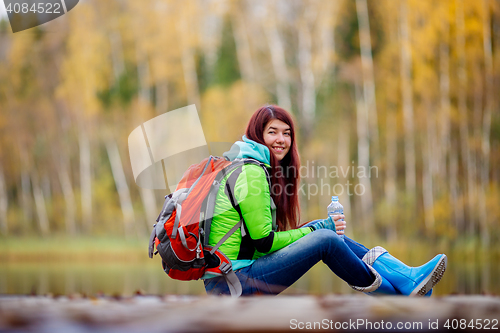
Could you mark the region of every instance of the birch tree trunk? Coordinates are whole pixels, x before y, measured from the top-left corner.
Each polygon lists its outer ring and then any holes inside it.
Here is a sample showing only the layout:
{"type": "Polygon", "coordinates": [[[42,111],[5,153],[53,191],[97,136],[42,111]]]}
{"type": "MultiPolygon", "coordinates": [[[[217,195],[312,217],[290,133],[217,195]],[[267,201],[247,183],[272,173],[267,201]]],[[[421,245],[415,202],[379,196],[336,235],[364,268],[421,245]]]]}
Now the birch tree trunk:
{"type": "Polygon", "coordinates": [[[460,138],[460,147],[462,160],[462,164],[467,181],[466,191],[468,200],[467,209],[465,213],[465,220],[471,228],[475,222],[473,205],[475,201],[474,192],[474,180],[471,172],[472,170],[470,153],[469,140],[468,120],[467,113],[467,76],[466,69],[465,46],[465,31],[463,1],[458,0],[457,3],[456,13],[457,31],[457,50],[458,64],[457,68],[458,82],[458,107],[460,122],[459,126],[460,138]]]}
{"type": "Polygon", "coordinates": [[[410,37],[408,22],[407,4],[407,0],[402,0],[400,8],[401,13],[400,18],[401,48],[401,71],[402,93],[404,131],[405,133],[405,182],[407,195],[413,199],[416,198],[416,170],[415,165],[416,161],[415,154],[414,121],[413,102],[413,91],[411,74],[412,70],[412,64],[410,37]]]}
{"type": "Polygon", "coordinates": [[[312,60],[312,46],[311,33],[307,22],[314,19],[314,15],[311,11],[310,7],[308,7],[304,16],[299,23],[298,36],[299,44],[298,57],[300,78],[301,80],[302,100],[301,107],[303,122],[303,131],[306,135],[305,141],[308,142],[308,139],[311,134],[313,124],[315,116],[316,102],[316,95],[315,80],[311,62],[312,60]]]}
{"type": "MultiPolygon", "coordinates": [[[[482,211],[486,209],[484,201],[484,193],[481,180],[481,173],[482,165],[481,165],[483,158],[481,149],[476,149],[481,146],[482,134],[482,119],[484,86],[483,81],[484,76],[479,64],[475,63],[474,65],[473,78],[473,116],[471,121],[472,129],[472,141],[470,155],[471,181],[474,187],[473,195],[474,199],[474,211],[478,224],[479,229],[478,232],[482,233],[486,220],[486,211],[482,211]]],[[[474,224],[470,225],[469,232],[472,234],[476,232],[474,224]]],[[[469,198],[471,195],[469,192],[469,198]]]]}
{"type": "MultiPolygon", "coordinates": [[[[116,143],[113,142],[108,150],[108,154],[111,160],[112,153],[115,166],[113,174],[116,172],[115,181],[118,190],[118,181],[121,182],[119,194],[121,190],[120,199],[123,213],[124,213],[125,228],[127,233],[127,228],[131,230],[131,226],[135,219],[133,209],[131,202],[129,190],[123,170],[116,143]],[[111,155],[109,149],[111,149],[111,155]]],[[[140,103],[147,106],[150,102],[150,95],[148,85],[150,79],[148,62],[140,55],[140,51],[136,48],[138,61],[140,64],[138,68],[139,82],[139,89],[140,103]],[[140,63],[138,59],[142,59],[140,63]]],[[[140,188],[140,192],[141,198],[145,212],[146,224],[147,230],[150,230],[157,216],[157,209],[154,191],[149,189],[140,188]]]]}
{"type": "Polygon", "coordinates": [[[151,231],[152,226],[156,223],[156,219],[159,213],[157,208],[155,195],[153,190],[148,189],[140,188],[140,193],[143,204],[145,210],[146,222],[146,230],[151,231]]]}
{"type": "Polygon", "coordinates": [[[184,47],[182,54],[182,65],[187,91],[187,95],[188,103],[197,105],[197,107],[200,107],[200,96],[197,76],[193,50],[188,47],[184,47]]]}
{"type": "MultiPolygon", "coordinates": [[[[199,1],[196,10],[197,13],[205,13],[201,19],[198,37],[200,39],[201,47],[204,57],[204,62],[206,66],[206,72],[209,77],[213,77],[216,64],[219,56],[218,52],[222,39],[222,35],[225,15],[227,12],[227,7],[235,9],[235,7],[241,2],[236,2],[224,3],[226,2],[199,1]]],[[[228,15],[233,22],[236,15],[236,10],[234,10],[228,15]]],[[[233,37],[235,27],[233,23],[232,25],[233,37]]]]}
{"type": "MultiPolygon", "coordinates": [[[[434,234],[434,228],[435,222],[433,212],[434,200],[433,193],[432,160],[435,155],[433,151],[434,121],[430,112],[422,112],[427,113],[425,117],[425,122],[427,134],[423,139],[424,143],[422,151],[422,158],[423,162],[422,171],[422,187],[423,197],[424,213],[425,225],[428,233],[432,235],[434,234]]],[[[430,110],[434,109],[430,105],[426,105],[426,110],[430,110]]]]}
{"type": "Polygon", "coordinates": [[[136,43],[136,54],[138,66],[137,67],[139,82],[139,100],[142,105],[148,106],[151,102],[151,96],[149,88],[150,77],[150,73],[149,64],[146,56],[141,54],[141,51],[137,48],[138,43],[136,43]]]}
{"type": "Polygon", "coordinates": [[[169,99],[168,81],[166,80],[160,82],[156,82],[155,88],[156,102],[156,113],[157,115],[162,114],[168,111],[168,97],[169,99]]]}
{"type": "MultiPolygon", "coordinates": [[[[278,31],[277,24],[276,14],[262,18],[266,21],[264,27],[271,56],[271,59],[275,76],[276,86],[276,91],[278,103],[281,107],[289,111],[290,111],[292,105],[289,84],[290,80],[286,64],[285,53],[283,43],[278,31]]],[[[268,11],[275,13],[276,7],[270,7],[268,11]]]]}
{"type": "Polygon", "coordinates": [[[233,9],[233,15],[230,15],[232,20],[232,24],[234,35],[236,48],[236,52],[240,70],[241,75],[244,81],[249,82],[254,82],[255,77],[254,68],[250,45],[247,31],[246,22],[246,17],[243,11],[243,9],[238,7],[233,9]]]}
{"type": "MultiPolygon", "coordinates": [[[[397,172],[398,132],[397,116],[398,112],[398,105],[400,98],[396,93],[386,97],[385,104],[385,159],[386,166],[385,169],[384,190],[385,202],[387,203],[386,218],[389,222],[385,238],[391,242],[397,241],[398,232],[397,205],[397,186],[398,176],[397,172]]],[[[390,21],[390,25],[388,42],[392,45],[398,45],[399,41],[399,23],[397,19],[390,21]]],[[[391,65],[391,77],[397,77],[399,73],[397,67],[391,65]]],[[[390,10],[398,9],[399,3],[394,3],[389,7],[385,7],[390,10]]],[[[397,56],[398,49],[394,49],[394,57],[397,56]]]]}
{"type": "Polygon", "coordinates": [[[465,216],[464,215],[464,206],[459,204],[459,195],[458,172],[458,162],[457,149],[450,141],[449,148],[450,155],[449,170],[449,190],[451,206],[453,208],[452,212],[452,216],[455,227],[458,233],[462,233],[465,216]]]}
{"type": "Polygon", "coordinates": [[[106,140],[106,148],[110,162],[113,176],[118,193],[123,216],[124,228],[124,233],[126,238],[130,238],[133,234],[134,224],[135,218],[129,189],[123,169],[122,163],[116,142],[110,139],[106,140]]]}
{"type": "Polygon", "coordinates": [[[82,216],[82,222],[84,231],[88,234],[90,234],[92,230],[92,188],[91,184],[92,180],[91,172],[90,141],[84,125],[80,124],[79,142],[80,156],[80,184],[81,194],[82,216]]]}
{"type": "MultiPolygon", "coordinates": [[[[165,64],[164,58],[165,56],[162,49],[159,53],[152,55],[152,68],[155,87],[155,92],[156,102],[155,107],[156,115],[159,115],[169,111],[169,86],[168,69],[163,67],[165,64]]],[[[153,18],[156,20],[156,25],[163,28],[159,30],[159,39],[163,41],[169,30],[164,23],[164,11],[160,10],[156,10],[157,15],[153,18]]],[[[169,26],[175,26],[174,24],[169,26]]]]}
{"type": "Polygon", "coordinates": [[[359,28],[359,33],[363,79],[363,93],[368,114],[368,122],[369,128],[368,137],[373,144],[372,149],[374,153],[375,161],[378,161],[378,156],[380,152],[380,148],[378,130],[378,122],[375,92],[375,84],[371,43],[369,19],[367,0],[356,0],[356,6],[359,28]]]}
{"type": "Polygon", "coordinates": [[[7,219],[8,203],[8,197],[3,168],[1,164],[0,165],[0,232],[3,236],[8,234],[8,223],[7,219]]]}
{"type": "MultiPolygon", "coordinates": [[[[350,164],[350,152],[349,148],[350,144],[350,133],[348,124],[344,121],[342,125],[342,131],[337,131],[338,135],[337,143],[338,141],[338,168],[347,168],[350,164]]],[[[351,204],[351,199],[346,190],[345,189],[340,197],[340,201],[344,208],[344,215],[350,220],[352,219],[351,204]]],[[[346,230],[350,238],[355,238],[354,233],[355,227],[346,230]]],[[[348,179],[342,176],[339,183],[343,185],[346,184],[348,179]]]]}
{"type": "Polygon", "coordinates": [[[194,51],[190,44],[189,30],[187,26],[186,18],[181,17],[177,23],[177,29],[179,32],[180,43],[182,58],[181,56],[181,61],[186,88],[188,104],[195,104],[199,110],[200,107],[200,96],[198,80],[196,70],[196,66],[194,56],[194,51]]]}
{"type": "Polygon", "coordinates": [[[75,219],[76,213],[76,209],[74,192],[68,170],[68,165],[65,161],[63,156],[59,156],[58,159],[59,167],[58,174],[65,202],[65,218],[66,232],[72,236],[76,235],[76,224],[75,219]]]}
{"type": "MultiPolygon", "coordinates": [[[[386,170],[386,175],[384,185],[386,199],[389,209],[387,218],[392,222],[395,221],[394,209],[396,206],[397,185],[396,187],[397,177],[397,171],[396,167],[397,159],[397,133],[396,129],[397,127],[396,114],[390,109],[388,109],[386,117],[386,161],[387,165],[386,170]]],[[[388,239],[392,241],[397,240],[397,232],[396,225],[389,228],[388,239]]]]}
{"type": "MultiPolygon", "coordinates": [[[[448,40],[449,32],[449,24],[447,20],[443,20],[443,24],[446,37],[444,41],[440,45],[440,62],[439,60],[440,68],[439,76],[440,88],[440,109],[441,120],[440,118],[441,128],[439,150],[438,154],[434,157],[439,160],[438,167],[438,179],[445,183],[446,176],[451,174],[447,170],[447,156],[449,156],[451,119],[450,118],[451,113],[450,92],[450,57],[448,40]]],[[[453,210],[457,208],[452,206],[453,210]]]]}
{"type": "Polygon", "coordinates": [[[25,226],[29,226],[32,222],[33,216],[32,202],[31,195],[31,182],[28,167],[29,163],[28,162],[27,153],[24,147],[19,143],[20,164],[21,182],[21,189],[20,200],[24,218],[25,226]]]}
{"type": "Polygon", "coordinates": [[[44,194],[41,188],[39,180],[35,170],[33,170],[31,174],[31,178],[33,189],[33,196],[34,196],[39,226],[41,233],[44,237],[48,236],[50,231],[49,228],[49,223],[47,214],[44,194]]]}
{"type": "Polygon", "coordinates": [[[372,194],[370,178],[368,177],[369,167],[369,150],[368,127],[369,125],[367,107],[364,100],[361,87],[358,83],[355,83],[356,107],[357,130],[358,140],[358,168],[360,167],[365,170],[365,174],[363,177],[359,177],[359,182],[362,186],[364,193],[360,195],[361,207],[361,215],[360,219],[364,222],[364,229],[367,234],[373,233],[372,194]]]}
{"type": "Polygon", "coordinates": [[[490,153],[490,143],[491,121],[492,113],[494,105],[493,76],[493,60],[491,38],[489,2],[488,0],[483,0],[483,13],[484,17],[483,22],[483,41],[485,64],[486,102],[483,118],[482,155],[481,183],[480,198],[480,212],[481,234],[482,242],[484,246],[488,246],[490,242],[487,224],[487,216],[485,202],[487,189],[489,185],[490,153]]]}
{"type": "Polygon", "coordinates": [[[117,30],[112,32],[109,38],[110,39],[112,63],[115,82],[119,83],[120,76],[121,76],[125,69],[125,65],[123,57],[123,50],[122,39],[119,31],[117,30]]]}
{"type": "Polygon", "coordinates": [[[320,34],[321,46],[321,62],[322,72],[317,81],[316,86],[319,87],[323,81],[324,78],[331,78],[331,73],[330,69],[334,67],[335,63],[334,61],[335,49],[334,31],[337,18],[337,13],[340,3],[336,1],[328,1],[321,4],[321,11],[318,15],[321,28],[320,34]]]}

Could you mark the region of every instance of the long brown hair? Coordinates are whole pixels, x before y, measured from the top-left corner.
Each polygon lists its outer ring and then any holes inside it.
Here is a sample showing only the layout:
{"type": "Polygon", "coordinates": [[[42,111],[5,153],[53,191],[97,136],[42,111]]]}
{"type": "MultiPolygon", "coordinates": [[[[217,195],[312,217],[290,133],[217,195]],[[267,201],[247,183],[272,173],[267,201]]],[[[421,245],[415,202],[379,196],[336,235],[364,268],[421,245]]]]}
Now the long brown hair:
{"type": "Polygon", "coordinates": [[[291,116],[287,111],[280,107],[275,105],[268,105],[260,108],[253,114],[247,126],[246,133],[247,138],[266,146],[264,139],[264,130],[269,122],[276,119],[285,123],[290,127],[291,145],[287,155],[279,162],[270,148],[271,170],[271,195],[277,207],[276,211],[278,230],[282,231],[297,228],[298,222],[300,218],[300,211],[298,195],[298,191],[300,180],[299,174],[300,164],[300,160],[295,138],[295,132],[293,120],[291,116]]]}

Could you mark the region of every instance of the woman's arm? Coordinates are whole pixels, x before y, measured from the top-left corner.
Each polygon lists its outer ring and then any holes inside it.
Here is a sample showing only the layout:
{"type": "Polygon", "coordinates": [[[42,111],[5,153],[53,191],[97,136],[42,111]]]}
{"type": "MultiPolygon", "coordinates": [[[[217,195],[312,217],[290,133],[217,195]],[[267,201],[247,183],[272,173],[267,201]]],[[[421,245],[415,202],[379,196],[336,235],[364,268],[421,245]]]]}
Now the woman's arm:
{"type": "Polygon", "coordinates": [[[272,220],[270,204],[270,196],[269,187],[264,170],[261,167],[253,165],[246,165],[239,176],[235,186],[235,195],[238,202],[250,237],[254,246],[258,252],[264,253],[268,253],[276,251],[290,244],[311,232],[311,228],[302,228],[286,231],[274,232],[272,229],[272,220]]]}

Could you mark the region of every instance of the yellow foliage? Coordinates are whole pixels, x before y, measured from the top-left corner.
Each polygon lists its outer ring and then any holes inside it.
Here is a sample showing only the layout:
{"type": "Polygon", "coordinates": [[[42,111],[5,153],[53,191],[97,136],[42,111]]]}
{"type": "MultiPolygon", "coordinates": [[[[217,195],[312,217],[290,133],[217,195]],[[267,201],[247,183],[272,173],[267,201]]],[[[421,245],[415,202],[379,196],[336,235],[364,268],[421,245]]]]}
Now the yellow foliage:
{"type": "Polygon", "coordinates": [[[66,100],[75,108],[78,113],[85,117],[91,117],[96,116],[100,108],[100,105],[96,95],[97,91],[105,88],[111,75],[111,67],[109,61],[109,44],[104,33],[98,29],[99,25],[99,19],[95,10],[90,4],[82,3],[78,8],[80,14],[70,16],[70,20],[71,34],[69,34],[67,43],[68,55],[64,59],[61,70],[62,81],[57,92],[57,96],[66,100]]]}
{"type": "Polygon", "coordinates": [[[227,89],[219,86],[210,88],[203,94],[201,110],[198,110],[201,117],[201,120],[207,142],[232,142],[240,140],[245,131],[248,122],[252,114],[261,106],[266,104],[268,97],[264,90],[259,86],[251,84],[241,81],[237,81],[227,89]]]}
{"type": "MultiPolygon", "coordinates": [[[[64,32],[52,35],[45,25],[36,30],[2,36],[0,56],[0,134],[0,161],[6,175],[9,200],[9,220],[20,192],[21,173],[36,171],[49,173],[54,187],[60,186],[53,155],[65,154],[77,202],[80,202],[80,144],[77,136],[84,131],[91,137],[91,176],[100,180],[92,188],[95,203],[94,212],[109,228],[122,227],[114,219],[121,214],[111,173],[102,165],[108,165],[107,155],[102,152],[102,141],[109,137],[119,140],[120,150],[126,153],[126,137],[130,130],[159,113],[185,106],[191,90],[202,91],[201,104],[197,105],[207,142],[233,142],[240,139],[251,115],[259,107],[280,96],[280,88],[291,95],[292,110],[301,118],[306,66],[312,75],[317,101],[312,127],[313,133],[304,142],[298,134],[303,161],[315,161],[316,165],[338,164],[339,152],[356,165],[359,152],[359,137],[353,78],[362,79],[358,53],[350,66],[337,63],[342,60],[334,31],[348,18],[356,18],[356,6],[351,2],[315,0],[300,2],[284,11],[279,2],[271,1],[261,4],[252,1],[158,0],[146,3],[134,0],[112,1],[91,0],[80,3],[77,8],[64,18],[64,32]],[[228,87],[212,86],[211,79],[217,75],[216,61],[221,52],[222,28],[227,22],[234,34],[234,63],[247,59],[250,75],[228,87]],[[98,94],[116,89],[117,66],[126,71],[126,93],[130,98],[128,105],[113,104],[104,110],[98,94]],[[277,64],[279,57],[270,51],[275,40],[282,42],[284,64],[277,64]],[[301,42],[305,40],[311,56],[301,57],[301,42]],[[26,165],[20,167],[20,149],[26,156],[26,165]],[[137,97],[146,91],[149,101],[137,97]],[[238,35],[235,23],[242,23],[238,35]],[[278,39],[273,34],[271,28],[276,29],[278,39]]],[[[433,170],[435,233],[446,238],[457,238],[449,195],[449,179],[450,161],[457,158],[456,183],[461,205],[469,205],[466,148],[478,172],[482,162],[482,130],[487,100],[485,78],[498,76],[500,58],[495,42],[500,6],[497,1],[470,1],[466,0],[432,1],[411,0],[407,1],[382,0],[369,2],[372,35],[377,112],[377,133],[369,132],[370,162],[380,168],[380,179],[372,179],[373,213],[379,226],[386,229],[397,226],[401,236],[424,230],[423,212],[415,209],[422,201],[422,173],[428,159],[440,158],[440,170],[433,170]],[[401,80],[401,11],[403,3],[407,4],[411,65],[411,83],[414,135],[416,151],[417,196],[405,192],[405,127],[403,123],[401,80]],[[484,34],[484,4],[489,8],[494,73],[485,73],[484,34]],[[383,181],[389,166],[396,172],[397,204],[391,206],[386,202],[383,181]],[[465,86],[458,90],[461,59],[465,59],[465,86]],[[458,111],[458,94],[466,97],[466,115],[458,111]],[[469,126],[468,148],[460,138],[465,124],[469,126]],[[392,157],[388,154],[391,137],[396,140],[396,155],[392,157]],[[465,42],[464,49],[458,44],[462,31],[465,42]],[[449,94],[442,84],[449,77],[449,94]],[[440,66],[442,59],[450,61],[445,68],[440,66]],[[459,19],[463,13],[463,29],[459,28],[459,19]],[[447,58],[443,59],[443,49],[450,50],[447,58]],[[432,149],[425,149],[428,135],[432,149]],[[384,219],[388,212],[392,219],[384,219]]],[[[498,184],[492,184],[486,195],[488,226],[496,233],[500,217],[498,184]]],[[[498,163],[497,116],[494,109],[491,127],[490,165],[492,178],[498,163]]],[[[64,200],[53,194],[51,221],[54,227],[62,228],[64,200]]],[[[304,204],[304,214],[315,217],[324,210],[323,198],[304,204]]],[[[346,47],[358,48],[359,27],[353,26],[349,35],[339,37],[354,39],[346,47]]],[[[360,199],[353,196],[351,204],[355,215],[360,199]]],[[[127,163],[123,168],[131,180],[130,167],[127,163]]],[[[474,181],[480,186],[478,174],[474,181]]],[[[497,80],[492,90],[497,92],[497,80]]]]}
{"type": "Polygon", "coordinates": [[[488,226],[492,229],[498,229],[500,222],[500,205],[499,207],[500,199],[500,185],[497,183],[492,183],[489,189],[486,193],[486,204],[487,220],[488,226]]]}
{"type": "Polygon", "coordinates": [[[438,236],[443,236],[449,239],[455,239],[457,236],[457,231],[454,227],[452,223],[452,206],[449,200],[449,196],[443,196],[435,200],[434,205],[432,212],[434,216],[435,222],[435,230],[432,231],[438,236]]]}

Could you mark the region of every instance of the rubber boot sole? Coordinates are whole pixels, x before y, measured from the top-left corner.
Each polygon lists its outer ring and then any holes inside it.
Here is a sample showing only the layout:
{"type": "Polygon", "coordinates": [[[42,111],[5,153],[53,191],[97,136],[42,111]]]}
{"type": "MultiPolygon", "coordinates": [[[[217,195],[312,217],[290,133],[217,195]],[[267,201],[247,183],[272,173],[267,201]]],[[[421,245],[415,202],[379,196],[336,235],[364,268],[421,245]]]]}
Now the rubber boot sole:
{"type": "Polygon", "coordinates": [[[431,274],[425,279],[411,292],[409,296],[425,296],[442,278],[447,266],[447,258],[445,254],[436,265],[431,274]]]}

